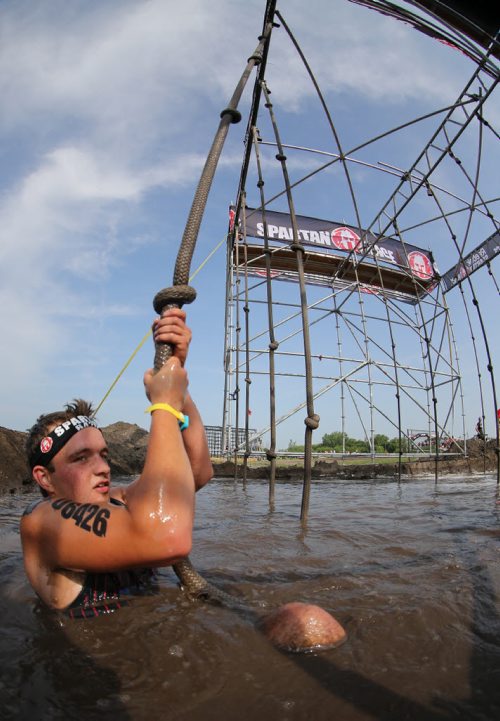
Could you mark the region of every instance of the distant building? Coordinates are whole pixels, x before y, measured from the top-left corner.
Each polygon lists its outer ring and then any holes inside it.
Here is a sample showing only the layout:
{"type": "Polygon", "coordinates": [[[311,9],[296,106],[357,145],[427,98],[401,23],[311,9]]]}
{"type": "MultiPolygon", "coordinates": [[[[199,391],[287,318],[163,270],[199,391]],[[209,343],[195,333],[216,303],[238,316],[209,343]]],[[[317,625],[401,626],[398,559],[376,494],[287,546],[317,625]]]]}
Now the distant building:
{"type": "MultiPolygon", "coordinates": [[[[237,443],[236,440],[236,428],[226,428],[226,448],[222,449],[222,426],[217,426],[205,425],[205,429],[210,455],[216,457],[226,455],[224,454],[234,452],[235,446],[239,446],[242,451],[245,449],[245,428],[238,428],[237,443]]],[[[259,437],[253,439],[250,443],[250,450],[254,452],[262,450],[262,439],[259,437]]],[[[249,429],[249,436],[253,436],[257,431],[254,429],[249,429]]]]}

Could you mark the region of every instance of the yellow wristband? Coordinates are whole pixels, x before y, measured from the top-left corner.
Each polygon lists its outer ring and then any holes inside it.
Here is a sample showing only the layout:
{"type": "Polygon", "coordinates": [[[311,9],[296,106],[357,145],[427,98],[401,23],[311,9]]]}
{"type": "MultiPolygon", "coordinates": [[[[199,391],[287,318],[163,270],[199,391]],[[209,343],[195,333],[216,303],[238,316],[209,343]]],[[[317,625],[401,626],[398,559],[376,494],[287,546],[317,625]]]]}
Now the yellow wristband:
{"type": "Polygon", "coordinates": [[[181,412],[178,411],[168,404],[164,403],[156,403],[148,407],[145,411],[146,413],[150,413],[156,410],[163,410],[169,412],[177,418],[181,431],[186,429],[189,425],[189,417],[181,412]]]}

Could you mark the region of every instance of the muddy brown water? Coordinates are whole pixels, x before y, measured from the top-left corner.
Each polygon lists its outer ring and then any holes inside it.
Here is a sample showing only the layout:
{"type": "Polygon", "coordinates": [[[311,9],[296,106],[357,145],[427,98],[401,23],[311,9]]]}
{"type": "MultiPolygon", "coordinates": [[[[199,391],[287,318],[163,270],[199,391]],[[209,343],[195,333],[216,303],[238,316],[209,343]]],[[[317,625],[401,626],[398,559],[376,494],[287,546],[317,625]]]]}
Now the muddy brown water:
{"type": "Polygon", "coordinates": [[[216,480],[198,495],[193,563],[212,583],[252,601],[279,604],[294,600],[315,603],[330,611],[348,630],[349,640],[338,649],[304,655],[282,653],[270,645],[258,630],[254,613],[187,601],[180,592],[171,568],[160,571],[160,592],[134,599],[117,613],[86,621],[61,621],[38,607],[23,574],[18,528],[20,514],[33,495],[0,497],[0,719],[49,719],[197,720],[286,721],[437,720],[452,719],[496,721],[500,716],[500,505],[496,481],[490,476],[401,481],[322,481],[313,484],[307,528],[299,523],[301,487],[297,482],[277,485],[275,508],[269,509],[266,483],[216,480]]]}

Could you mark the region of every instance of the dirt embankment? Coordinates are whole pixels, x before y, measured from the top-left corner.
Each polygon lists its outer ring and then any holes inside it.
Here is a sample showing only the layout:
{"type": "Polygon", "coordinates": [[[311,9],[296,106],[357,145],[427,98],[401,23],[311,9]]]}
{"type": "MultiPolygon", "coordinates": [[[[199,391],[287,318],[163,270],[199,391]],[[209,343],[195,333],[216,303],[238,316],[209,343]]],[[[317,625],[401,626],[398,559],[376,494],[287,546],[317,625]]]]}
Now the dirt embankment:
{"type": "MultiPolygon", "coordinates": [[[[111,471],[116,476],[137,475],[141,471],[145,458],[148,437],[148,433],[137,425],[119,422],[102,428],[103,433],[109,446],[111,471]]],[[[25,433],[0,427],[0,493],[15,493],[33,489],[31,475],[24,456],[25,433]]],[[[467,457],[452,459],[442,456],[438,463],[438,475],[454,473],[466,474],[497,471],[497,458],[495,440],[484,442],[473,439],[467,443],[467,457]]],[[[395,477],[398,473],[398,466],[394,463],[359,463],[334,460],[317,460],[312,467],[312,478],[367,479],[377,477],[395,477]]],[[[402,463],[403,476],[416,476],[435,472],[435,460],[421,460],[402,463]]],[[[303,466],[300,462],[296,464],[282,463],[278,460],[276,474],[277,480],[303,480],[303,466]]],[[[247,479],[265,479],[269,477],[269,465],[265,463],[254,464],[250,462],[247,472],[247,479]]],[[[215,477],[235,478],[235,465],[229,461],[214,463],[215,477]]],[[[238,477],[242,477],[242,466],[237,469],[238,477]]]]}
{"type": "MultiPolygon", "coordinates": [[[[342,460],[318,460],[312,465],[311,474],[313,479],[329,478],[350,479],[368,479],[378,477],[398,477],[399,469],[397,462],[385,463],[377,459],[376,464],[365,460],[359,463],[352,459],[346,458],[342,460]]],[[[453,458],[441,456],[437,462],[437,475],[460,474],[466,475],[475,473],[495,472],[497,468],[496,442],[494,440],[483,442],[472,439],[467,443],[467,455],[453,458]]],[[[436,463],[434,459],[423,459],[402,462],[401,472],[404,477],[413,477],[436,473],[436,463]]],[[[276,471],[276,480],[302,480],[304,475],[303,465],[299,462],[292,464],[278,461],[276,471]]],[[[269,478],[269,464],[260,463],[256,466],[249,464],[245,476],[250,479],[261,478],[269,478]]],[[[215,465],[216,475],[224,477],[235,477],[235,463],[227,462],[215,465]]],[[[238,466],[237,475],[240,479],[243,474],[242,466],[238,466]]]]}

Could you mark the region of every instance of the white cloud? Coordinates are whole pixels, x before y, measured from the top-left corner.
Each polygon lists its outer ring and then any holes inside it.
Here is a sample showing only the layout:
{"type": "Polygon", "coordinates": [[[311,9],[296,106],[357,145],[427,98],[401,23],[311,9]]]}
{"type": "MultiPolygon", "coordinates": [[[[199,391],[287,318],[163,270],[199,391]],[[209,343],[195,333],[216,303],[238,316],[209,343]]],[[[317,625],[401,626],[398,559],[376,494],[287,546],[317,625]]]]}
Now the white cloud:
{"type": "MultiPolygon", "coordinates": [[[[3,101],[3,122],[12,125],[22,123],[36,112],[45,128],[62,116],[74,122],[76,132],[83,121],[91,123],[108,142],[135,130],[156,128],[159,121],[167,123],[163,134],[179,133],[189,124],[194,109],[215,103],[222,92],[229,96],[260,31],[262,2],[209,4],[202,0],[188,0],[182,3],[165,0],[134,1],[73,4],[49,1],[41,7],[20,1],[4,12],[0,68],[0,90],[3,101]]],[[[304,3],[300,0],[288,1],[281,10],[307,56],[324,90],[350,91],[364,97],[383,98],[392,103],[408,97],[440,97],[459,66],[453,52],[428,39],[428,52],[422,56],[422,36],[401,23],[344,2],[311,2],[308,8],[308,23],[304,23],[304,3]],[[435,59],[450,56],[450,62],[436,67],[435,59]]],[[[269,74],[284,102],[299,104],[314,91],[283,28],[274,32],[269,74]]],[[[135,143],[143,145],[148,139],[140,136],[135,143]]]]}
{"type": "Polygon", "coordinates": [[[61,128],[59,132],[93,134],[96,140],[109,144],[127,142],[125,150],[128,154],[149,144],[148,133],[154,132],[153,141],[186,131],[201,104],[207,106],[220,91],[221,79],[218,69],[224,64],[227,36],[222,27],[230,27],[231,3],[221,2],[214,6],[201,0],[188,0],[182,3],[160,0],[147,2],[85,3],[68,10],[67,3],[47,3],[42,7],[23,2],[16,4],[5,14],[0,61],[0,89],[3,99],[3,122],[5,127],[23,126],[36,113],[44,135],[63,121],[74,127],[61,128]],[[224,41],[224,47],[213,40],[224,41]]]}
{"type": "MultiPolygon", "coordinates": [[[[0,211],[1,322],[5,351],[0,361],[0,371],[11,380],[12,398],[42,383],[50,363],[63,347],[80,340],[83,330],[71,327],[70,317],[92,326],[96,319],[135,313],[133,304],[104,304],[88,298],[104,283],[111,283],[115,268],[137,258],[136,250],[155,243],[154,223],[172,226],[182,188],[191,199],[218,121],[218,113],[227,102],[262,29],[263,0],[232,1],[178,0],[46,0],[42,3],[20,0],[3,4],[0,31],[0,130],[3,148],[0,211]],[[166,197],[168,190],[173,198],[168,217],[157,196],[166,197]]],[[[405,101],[454,99],[466,62],[427,38],[424,42],[421,36],[402,25],[347,2],[312,0],[307,3],[307,18],[303,0],[282,0],[280,7],[307,56],[323,90],[341,103],[380,100],[393,108],[405,101]]],[[[309,107],[313,90],[283,30],[274,31],[268,68],[271,89],[283,108],[296,111],[309,107]]],[[[243,146],[228,145],[219,167],[237,172],[243,146]]],[[[317,162],[297,155],[290,158],[290,169],[297,173],[317,162]]],[[[235,187],[230,189],[227,202],[234,198],[235,187]]],[[[244,102],[250,97],[251,78],[244,102]]]]}

